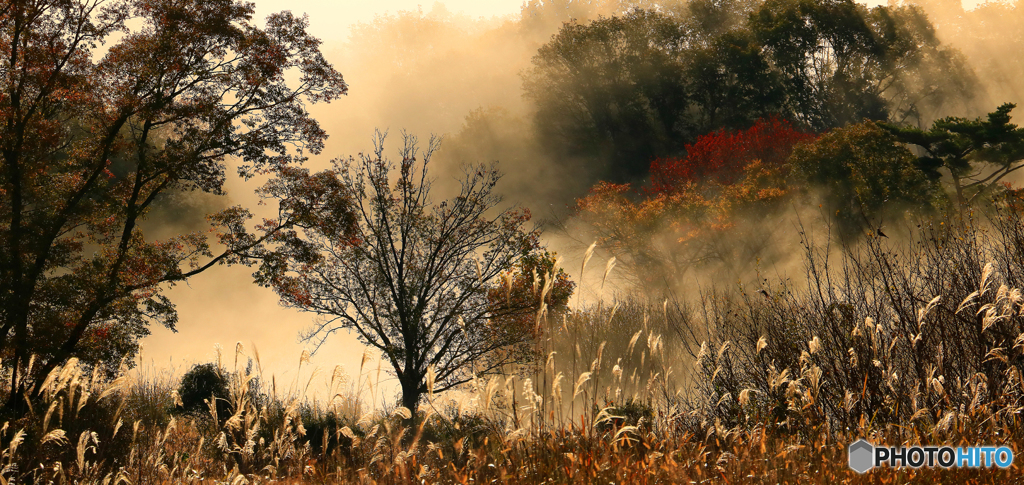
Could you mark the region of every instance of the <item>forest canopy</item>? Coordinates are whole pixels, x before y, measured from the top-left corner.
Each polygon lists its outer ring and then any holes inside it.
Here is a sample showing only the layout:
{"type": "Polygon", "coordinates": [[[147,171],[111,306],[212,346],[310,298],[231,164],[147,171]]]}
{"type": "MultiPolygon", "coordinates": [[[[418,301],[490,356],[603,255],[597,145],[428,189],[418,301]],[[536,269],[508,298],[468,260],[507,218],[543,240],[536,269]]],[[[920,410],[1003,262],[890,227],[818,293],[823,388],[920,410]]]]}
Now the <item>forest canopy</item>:
{"type": "Polygon", "coordinates": [[[533,68],[524,74],[524,91],[536,108],[534,122],[543,145],[601,178],[618,184],[643,179],[652,158],[684,155],[685,146],[710,131],[746,129],[763,116],[778,116],[804,130],[820,132],[865,120],[922,123],[945,107],[971,99],[973,74],[957,51],[941,44],[921,7],[911,5],[866,7],[849,0],[771,0],[760,2],[694,0],[669,13],[634,8],[621,15],[568,23],[533,57],[533,68]]]}

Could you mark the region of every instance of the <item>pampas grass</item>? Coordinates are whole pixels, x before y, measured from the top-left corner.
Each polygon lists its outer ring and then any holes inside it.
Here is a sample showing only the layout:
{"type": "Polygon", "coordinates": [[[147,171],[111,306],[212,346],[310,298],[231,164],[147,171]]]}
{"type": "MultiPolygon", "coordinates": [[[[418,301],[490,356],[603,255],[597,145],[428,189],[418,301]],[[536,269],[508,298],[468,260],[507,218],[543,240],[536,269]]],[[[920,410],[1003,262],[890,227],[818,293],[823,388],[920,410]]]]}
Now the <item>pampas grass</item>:
{"type": "MultiPolygon", "coordinates": [[[[380,371],[367,353],[354,380],[335,367],[322,400],[306,399],[312,380],[295,380],[286,391],[262,377],[257,350],[248,362],[243,347],[237,345],[231,368],[220,367],[231,383],[226,415],[220,415],[214,402],[202,416],[176,415],[175,380],[168,374],[123,374],[109,380],[71,360],[44,378],[26,416],[0,425],[0,483],[642,483],[937,482],[1004,483],[1020,477],[1020,464],[1010,469],[881,469],[862,476],[846,468],[846,445],[862,437],[878,444],[1015,445],[1024,442],[1020,416],[1024,406],[1024,234],[1019,220],[976,227],[967,219],[924,227],[902,244],[871,238],[833,258],[808,242],[804,247],[807,276],[800,281],[758,278],[761,287],[707,286],[691,301],[650,301],[639,295],[543,318],[536,365],[523,365],[502,376],[476,379],[462,390],[439,395],[431,392],[417,410],[376,405],[380,371]]],[[[297,365],[310,365],[308,354],[302,354],[297,365]]],[[[615,266],[609,260],[602,283],[615,266]]]]}

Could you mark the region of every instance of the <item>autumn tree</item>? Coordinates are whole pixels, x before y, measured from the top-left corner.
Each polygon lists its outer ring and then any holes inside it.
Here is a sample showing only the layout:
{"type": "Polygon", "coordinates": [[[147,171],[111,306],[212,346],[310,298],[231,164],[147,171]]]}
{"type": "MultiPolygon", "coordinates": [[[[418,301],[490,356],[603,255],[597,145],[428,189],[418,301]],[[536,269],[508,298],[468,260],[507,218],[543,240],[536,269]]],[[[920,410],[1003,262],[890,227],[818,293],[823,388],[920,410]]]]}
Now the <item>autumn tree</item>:
{"type": "Polygon", "coordinates": [[[873,122],[865,122],[830,131],[814,142],[797,147],[790,160],[806,188],[818,192],[826,207],[829,217],[838,222],[841,237],[861,234],[864,230],[876,231],[883,225],[885,216],[898,217],[901,212],[922,213],[939,206],[941,191],[937,179],[929,176],[919,165],[916,157],[892,135],[873,122]]]}
{"type": "Polygon", "coordinates": [[[227,160],[239,160],[238,170],[244,177],[272,171],[302,160],[302,152],[319,153],[326,135],[305,110],[305,102],[331,101],[347,91],[342,77],[321,57],[317,40],[306,33],[307,22],[286,12],[269,16],[264,29],[251,24],[253,4],[226,0],[132,0],[113,2],[95,0],[4,2],[0,11],[0,48],[4,60],[0,85],[0,352],[11,376],[8,406],[17,406],[41,376],[71,357],[117,360],[132,356],[152,321],[173,329],[178,316],[163,290],[217,264],[237,262],[291,222],[285,219],[263,221],[264,234],[247,229],[248,210],[233,207],[210,217],[218,236],[210,242],[207,231],[183,234],[159,241],[147,239],[140,226],[163,195],[174,192],[223,193],[227,160]]]}
{"type": "MultiPolygon", "coordinates": [[[[538,343],[543,336],[543,324],[545,320],[560,321],[560,316],[568,312],[568,304],[576,286],[564,270],[558,267],[555,255],[545,250],[533,252],[524,256],[512,267],[500,274],[497,283],[488,290],[488,299],[496,314],[495,325],[501,332],[509,332],[515,335],[528,335],[531,342],[538,343]]],[[[522,357],[517,364],[521,370],[537,363],[542,356],[538,351],[539,346],[529,347],[523,346],[519,349],[522,357]]]]}
{"type": "Polygon", "coordinates": [[[720,130],[703,135],[686,147],[687,156],[660,158],[651,162],[651,184],[637,191],[628,184],[599,183],[576,204],[577,213],[603,246],[613,253],[638,285],[650,289],[670,289],[691,269],[716,264],[729,266],[745,264],[753,258],[764,256],[775,231],[760,220],[791,193],[789,156],[797,145],[814,140],[816,135],[804,132],[775,116],[758,119],[750,128],[738,130],[720,130]]]}
{"type": "Polygon", "coordinates": [[[792,188],[785,168],[768,166],[754,160],[744,168],[742,175],[732,184],[722,184],[712,180],[699,184],[689,184],[672,193],[656,193],[638,197],[628,184],[597,184],[588,197],[578,200],[577,209],[584,220],[640,287],[656,291],[673,290],[694,270],[714,268],[726,274],[737,274],[756,260],[766,258],[774,248],[772,243],[780,228],[770,217],[791,194],[792,188]]]}
{"type": "Polygon", "coordinates": [[[735,183],[750,163],[756,160],[767,166],[782,167],[798,143],[814,140],[817,136],[796,129],[789,123],[773,115],[756,121],[752,127],[742,130],[720,130],[700,136],[696,142],[685,147],[687,155],[683,157],[672,157],[654,160],[650,165],[651,189],[657,192],[672,192],[683,189],[689,184],[698,183],[711,179],[717,182],[727,184],[735,183]]]}
{"type": "Polygon", "coordinates": [[[317,323],[303,336],[318,349],[335,331],[352,330],[365,345],[378,350],[390,365],[401,386],[401,404],[414,413],[423,393],[447,390],[516,361],[517,347],[531,340],[533,327],[501,325],[503,318],[518,315],[537,304],[517,299],[491,298],[491,290],[501,286],[501,277],[538,249],[537,233],[525,230],[530,212],[499,208],[501,200],[493,191],[500,177],[494,166],[467,167],[457,197],[435,203],[427,167],[438,142],[433,139],[422,153],[418,151],[415,138],[406,136],[399,163],[384,156],[383,135],[377,136],[374,153],[356,159],[336,160],[334,168],[314,175],[294,170],[266,185],[264,196],[281,200],[281,211],[301,220],[292,232],[280,232],[278,250],[264,259],[257,281],[273,287],[287,306],[318,314],[317,323]]]}

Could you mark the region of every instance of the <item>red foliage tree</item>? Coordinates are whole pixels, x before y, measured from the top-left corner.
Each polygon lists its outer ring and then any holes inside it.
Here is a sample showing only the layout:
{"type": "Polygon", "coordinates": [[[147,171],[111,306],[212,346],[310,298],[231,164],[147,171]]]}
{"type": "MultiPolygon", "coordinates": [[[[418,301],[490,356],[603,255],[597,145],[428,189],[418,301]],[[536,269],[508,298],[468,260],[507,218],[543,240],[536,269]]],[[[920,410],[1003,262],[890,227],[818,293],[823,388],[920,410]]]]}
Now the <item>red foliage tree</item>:
{"type": "Polygon", "coordinates": [[[308,113],[308,104],[342,97],[348,85],[319,52],[319,41],[306,32],[308,21],[286,12],[270,15],[262,28],[252,24],[253,4],[234,0],[42,0],[30,2],[4,2],[0,12],[0,183],[0,352],[8,410],[28,411],[23,397],[32,395],[49,371],[73,358],[115,372],[122,357],[129,362],[152,323],[174,329],[178,314],[164,290],[216,265],[242,262],[260,253],[267,241],[296,221],[279,217],[254,228],[251,212],[237,205],[210,216],[210,231],[161,231],[169,237],[155,240],[145,221],[174,194],[223,194],[230,165],[245,177],[274,172],[322,151],[327,134],[308,113]]]}
{"type": "MultiPolygon", "coordinates": [[[[543,309],[548,315],[558,315],[568,311],[568,304],[576,286],[564,270],[556,267],[556,255],[536,247],[529,253],[524,255],[517,264],[501,274],[499,284],[488,290],[488,299],[494,315],[491,322],[497,332],[519,336],[528,336],[531,343],[542,337],[539,312],[543,309]]],[[[534,352],[536,348],[527,348],[519,348],[524,359],[520,364],[536,361],[541,355],[534,352]]]]}
{"type": "Polygon", "coordinates": [[[733,184],[743,175],[745,167],[754,160],[760,160],[762,164],[773,168],[783,165],[797,143],[814,140],[817,136],[799,131],[786,121],[773,116],[760,119],[749,129],[736,131],[719,130],[699,137],[694,144],[686,146],[687,157],[660,158],[653,161],[650,166],[651,180],[651,191],[656,194],[676,192],[689,183],[711,178],[722,184],[733,184]]]}

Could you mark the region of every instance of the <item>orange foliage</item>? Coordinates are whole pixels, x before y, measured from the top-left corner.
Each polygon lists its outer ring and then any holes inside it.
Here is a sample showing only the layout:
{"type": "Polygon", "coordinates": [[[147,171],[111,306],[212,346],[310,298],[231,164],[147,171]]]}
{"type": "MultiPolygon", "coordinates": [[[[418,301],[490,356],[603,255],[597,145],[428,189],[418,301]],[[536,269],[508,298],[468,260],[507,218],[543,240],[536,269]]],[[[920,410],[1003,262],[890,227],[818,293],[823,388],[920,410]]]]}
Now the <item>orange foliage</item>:
{"type": "Polygon", "coordinates": [[[727,231],[734,229],[738,218],[769,209],[792,193],[788,178],[790,171],[786,159],[796,144],[816,137],[795,131],[788,123],[773,118],[762,120],[748,130],[736,132],[717,132],[702,137],[691,147],[691,155],[685,159],[658,159],[651,163],[652,185],[638,192],[627,184],[597,183],[587,196],[577,201],[576,211],[595,232],[600,243],[628,265],[640,284],[659,284],[697,264],[723,257],[721,242],[727,231]]]}

